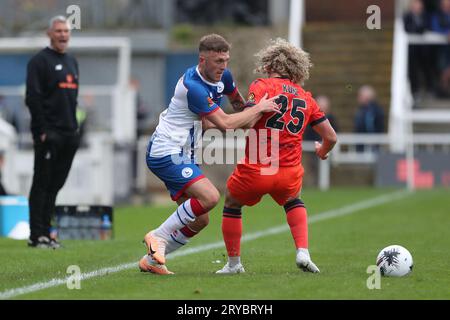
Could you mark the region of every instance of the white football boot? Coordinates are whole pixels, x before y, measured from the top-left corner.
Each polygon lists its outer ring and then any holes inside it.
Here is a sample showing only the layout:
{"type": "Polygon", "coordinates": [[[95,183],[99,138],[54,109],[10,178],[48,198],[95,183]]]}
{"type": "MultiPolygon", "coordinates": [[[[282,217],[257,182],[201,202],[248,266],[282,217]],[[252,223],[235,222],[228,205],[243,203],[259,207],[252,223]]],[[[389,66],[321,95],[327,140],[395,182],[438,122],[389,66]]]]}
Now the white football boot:
{"type": "Polygon", "coordinates": [[[320,273],[320,271],[318,267],[313,263],[307,250],[299,249],[296,256],[296,262],[297,266],[305,272],[320,273]]]}
{"type": "Polygon", "coordinates": [[[228,262],[223,268],[217,271],[216,270],[216,274],[232,274],[245,273],[245,270],[242,264],[240,263],[237,264],[232,267],[231,267],[228,262]]]}

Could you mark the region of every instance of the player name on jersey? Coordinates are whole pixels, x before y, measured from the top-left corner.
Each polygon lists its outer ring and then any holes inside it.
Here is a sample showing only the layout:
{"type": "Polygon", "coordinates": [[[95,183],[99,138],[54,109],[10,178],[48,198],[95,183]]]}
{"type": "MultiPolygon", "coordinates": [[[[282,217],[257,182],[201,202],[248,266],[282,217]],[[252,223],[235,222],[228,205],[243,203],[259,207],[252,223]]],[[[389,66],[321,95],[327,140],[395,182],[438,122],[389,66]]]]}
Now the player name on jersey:
{"type": "Polygon", "coordinates": [[[289,85],[283,84],[282,86],[283,92],[295,95],[296,96],[298,96],[298,92],[297,89],[289,85]]]}

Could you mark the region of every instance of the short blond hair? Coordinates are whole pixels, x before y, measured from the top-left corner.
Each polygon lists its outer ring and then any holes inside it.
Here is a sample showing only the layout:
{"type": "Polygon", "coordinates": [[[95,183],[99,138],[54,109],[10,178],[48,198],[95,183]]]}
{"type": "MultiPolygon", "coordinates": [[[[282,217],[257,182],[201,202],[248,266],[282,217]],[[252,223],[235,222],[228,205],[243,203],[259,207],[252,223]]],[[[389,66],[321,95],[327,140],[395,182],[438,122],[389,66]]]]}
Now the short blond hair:
{"type": "Polygon", "coordinates": [[[270,73],[274,72],[288,78],[295,83],[303,84],[305,80],[309,79],[309,69],[313,66],[310,60],[309,54],[300,48],[298,48],[281,38],[277,38],[277,39],[269,41],[269,45],[255,54],[257,59],[255,72],[266,73],[270,73]]]}

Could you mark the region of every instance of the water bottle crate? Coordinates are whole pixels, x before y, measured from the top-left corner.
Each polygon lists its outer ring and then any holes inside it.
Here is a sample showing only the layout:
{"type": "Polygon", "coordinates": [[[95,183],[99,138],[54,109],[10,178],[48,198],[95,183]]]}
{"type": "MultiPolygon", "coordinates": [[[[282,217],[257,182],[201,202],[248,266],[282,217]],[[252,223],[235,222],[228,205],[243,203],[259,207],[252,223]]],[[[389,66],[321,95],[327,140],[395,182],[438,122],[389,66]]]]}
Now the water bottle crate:
{"type": "Polygon", "coordinates": [[[113,220],[113,208],[109,206],[91,205],[58,205],[56,207],[55,224],[57,236],[59,240],[72,239],[101,240],[108,240],[113,239],[114,235],[113,220]]]}

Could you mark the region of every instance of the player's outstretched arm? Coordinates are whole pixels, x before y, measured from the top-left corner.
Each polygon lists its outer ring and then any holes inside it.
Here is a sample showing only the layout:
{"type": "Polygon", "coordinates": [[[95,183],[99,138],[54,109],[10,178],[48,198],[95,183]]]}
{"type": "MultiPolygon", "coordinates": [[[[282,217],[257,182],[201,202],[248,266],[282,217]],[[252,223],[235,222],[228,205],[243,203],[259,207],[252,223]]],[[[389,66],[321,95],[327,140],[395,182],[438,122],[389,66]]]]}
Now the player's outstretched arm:
{"type": "Polygon", "coordinates": [[[245,105],[245,101],[240,92],[236,89],[233,93],[233,94],[228,95],[228,98],[232,107],[234,111],[239,112],[243,110],[245,105]]]}
{"type": "Polygon", "coordinates": [[[328,153],[332,150],[335,145],[337,141],[337,136],[335,131],[328,120],[326,120],[314,126],[313,128],[322,138],[322,143],[316,141],[315,146],[316,154],[320,159],[324,160],[328,158],[328,153]]]}
{"type": "Polygon", "coordinates": [[[214,128],[218,128],[210,121],[206,119],[208,118],[204,117],[202,119],[202,129],[205,130],[211,129],[214,128]]]}
{"type": "Polygon", "coordinates": [[[253,128],[256,123],[260,120],[263,114],[261,112],[259,115],[246,125],[242,128],[244,129],[248,129],[253,128]]]}
{"type": "Polygon", "coordinates": [[[279,96],[275,96],[267,99],[267,93],[260,101],[258,104],[241,112],[233,114],[226,114],[220,108],[218,111],[206,116],[206,119],[214,124],[217,128],[221,130],[241,128],[246,126],[260,114],[268,112],[279,112],[278,105],[274,102],[279,96]]]}
{"type": "MultiPolygon", "coordinates": [[[[240,92],[236,89],[232,94],[228,95],[228,98],[232,107],[235,112],[240,112],[244,110],[245,105],[245,101],[240,92]]],[[[202,117],[202,126],[203,130],[205,130],[213,128],[217,128],[212,122],[206,119],[206,117],[202,117]]]]}

